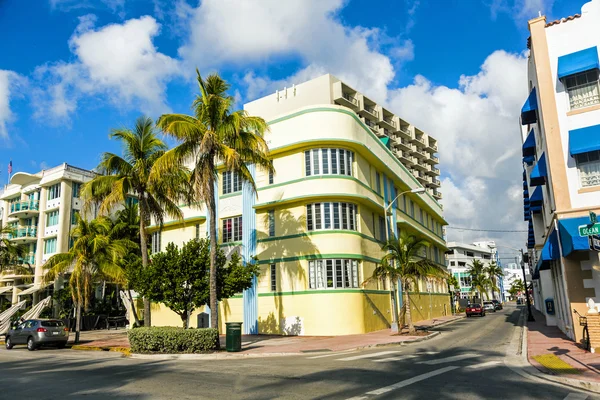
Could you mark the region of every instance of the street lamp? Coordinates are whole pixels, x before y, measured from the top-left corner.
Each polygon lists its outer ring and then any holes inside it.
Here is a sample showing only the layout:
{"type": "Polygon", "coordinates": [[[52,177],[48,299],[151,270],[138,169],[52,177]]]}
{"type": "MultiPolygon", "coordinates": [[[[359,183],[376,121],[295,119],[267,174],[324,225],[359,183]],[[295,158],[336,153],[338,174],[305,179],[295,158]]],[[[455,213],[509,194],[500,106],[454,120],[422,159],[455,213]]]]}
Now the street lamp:
{"type": "MultiPolygon", "coordinates": [[[[402,192],[395,197],[388,205],[387,207],[383,204],[384,215],[385,221],[385,234],[386,244],[389,240],[389,233],[388,216],[388,212],[397,199],[403,195],[408,193],[421,194],[425,192],[425,188],[421,187],[422,188],[418,188],[402,192]]],[[[398,319],[398,314],[397,305],[396,292],[392,289],[393,297],[393,320],[391,326],[392,332],[399,332],[398,319]]]]}

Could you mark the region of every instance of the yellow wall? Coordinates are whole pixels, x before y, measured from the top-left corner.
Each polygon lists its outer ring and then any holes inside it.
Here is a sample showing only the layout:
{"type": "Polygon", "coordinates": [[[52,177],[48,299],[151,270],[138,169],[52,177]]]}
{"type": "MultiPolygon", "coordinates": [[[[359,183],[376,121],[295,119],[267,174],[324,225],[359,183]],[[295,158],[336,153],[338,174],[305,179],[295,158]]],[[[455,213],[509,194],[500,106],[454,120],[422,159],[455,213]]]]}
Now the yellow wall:
{"type": "Polygon", "coordinates": [[[448,294],[432,294],[421,292],[417,292],[415,293],[410,293],[411,315],[413,323],[415,322],[437,318],[451,314],[450,297],[448,294]]]}

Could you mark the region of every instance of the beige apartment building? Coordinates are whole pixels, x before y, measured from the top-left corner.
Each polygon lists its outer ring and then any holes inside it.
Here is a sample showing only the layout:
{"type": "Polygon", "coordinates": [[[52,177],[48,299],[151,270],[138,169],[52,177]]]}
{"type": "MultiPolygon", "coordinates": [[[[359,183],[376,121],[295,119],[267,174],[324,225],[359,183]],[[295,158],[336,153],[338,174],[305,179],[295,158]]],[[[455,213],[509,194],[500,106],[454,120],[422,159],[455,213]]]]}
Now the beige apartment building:
{"type": "Polygon", "coordinates": [[[8,299],[14,304],[21,300],[26,300],[26,296],[31,296],[31,300],[36,303],[41,293],[47,289],[42,283],[43,265],[49,257],[55,254],[68,251],[70,244],[70,231],[83,205],[80,196],[81,185],[94,177],[94,172],[76,167],[64,163],[58,166],[35,173],[18,172],[12,175],[9,183],[0,194],[0,224],[12,227],[14,233],[8,236],[11,241],[28,246],[29,252],[22,262],[32,271],[27,275],[20,275],[10,271],[0,274],[0,295],[8,299]]]}

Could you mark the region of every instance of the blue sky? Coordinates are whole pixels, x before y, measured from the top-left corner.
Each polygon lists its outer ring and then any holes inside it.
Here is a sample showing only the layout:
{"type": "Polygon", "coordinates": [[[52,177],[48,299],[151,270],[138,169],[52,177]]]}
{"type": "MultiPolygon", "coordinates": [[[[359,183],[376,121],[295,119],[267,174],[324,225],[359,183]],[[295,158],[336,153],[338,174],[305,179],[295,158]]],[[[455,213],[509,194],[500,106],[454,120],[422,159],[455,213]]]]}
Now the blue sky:
{"type": "Polygon", "coordinates": [[[65,162],[85,168],[94,168],[102,151],[120,151],[107,137],[111,128],[131,125],[142,112],[154,118],[167,111],[188,112],[195,90],[192,73],[197,65],[203,73],[219,71],[230,83],[240,103],[329,71],[381,102],[439,139],[444,201],[448,220],[458,226],[480,226],[490,217],[479,211],[463,212],[484,201],[491,204],[497,214],[493,227],[522,228],[519,174],[517,112],[526,92],[525,73],[527,21],[541,11],[551,20],[579,12],[584,0],[360,0],[246,1],[242,4],[233,0],[177,1],[155,0],[33,0],[0,0],[0,185],[6,182],[7,163],[12,158],[14,171],[33,172],[65,162]],[[481,153],[486,155],[483,167],[481,153]]]}

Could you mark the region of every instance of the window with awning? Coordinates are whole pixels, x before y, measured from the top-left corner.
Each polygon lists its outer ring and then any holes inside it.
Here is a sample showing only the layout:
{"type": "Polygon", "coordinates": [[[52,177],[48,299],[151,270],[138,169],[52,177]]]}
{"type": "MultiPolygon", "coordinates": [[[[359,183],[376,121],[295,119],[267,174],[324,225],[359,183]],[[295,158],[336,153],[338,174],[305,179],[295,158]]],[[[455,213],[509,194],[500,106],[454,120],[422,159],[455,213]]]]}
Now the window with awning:
{"type": "Polygon", "coordinates": [[[550,269],[550,261],[560,259],[560,254],[558,240],[558,236],[556,230],[553,230],[551,234],[548,237],[545,243],[541,253],[540,258],[536,266],[536,273],[542,270],[550,269]]]}
{"type": "Polygon", "coordinates": [[[531,129],[528,134],[523,144],[522,149],[522,153],[524,157],[529,156],[534,156],[536,152],[536,147],[535,134],[533,129],[531,129]]]}
{"type": "Polygon", "coordinates": [[[521,113],[521,121],[522,125],[527,125],[532,124],[537,122],[537,116],[538,104],[537,99],[536,88],[534,87],[531,91],[525,103],[522,108],[521,113]]]}
{"type": "Polygon", "coordinates": [[[543,205],[543,194],[541,186],[537,186],[534,190],[529,199],[530,201],[530,206],[539,206],[543,205]]]}
{"type": "Polygon", "coordinates": [[[558,78],[560,79],[580,73],[600,68],[597,47],[595,46],[558,57],[558,78]]]}
{"type": "Polygon", "coordinates": [[[530,175],[530,186],[536,186],[545,185],[547,178],[547,167],[545,157],[545,153],[543,153],[538,160],[532,171],[530,175]]]}
{"type": "Polygon", "coordinates": [[[599,67],[600,68],[597,49],[596,46],[558,57],[558,78],[562,81],[569,96],[570,107],[572,110],[591,106],[600,103],[599,67]]]}

